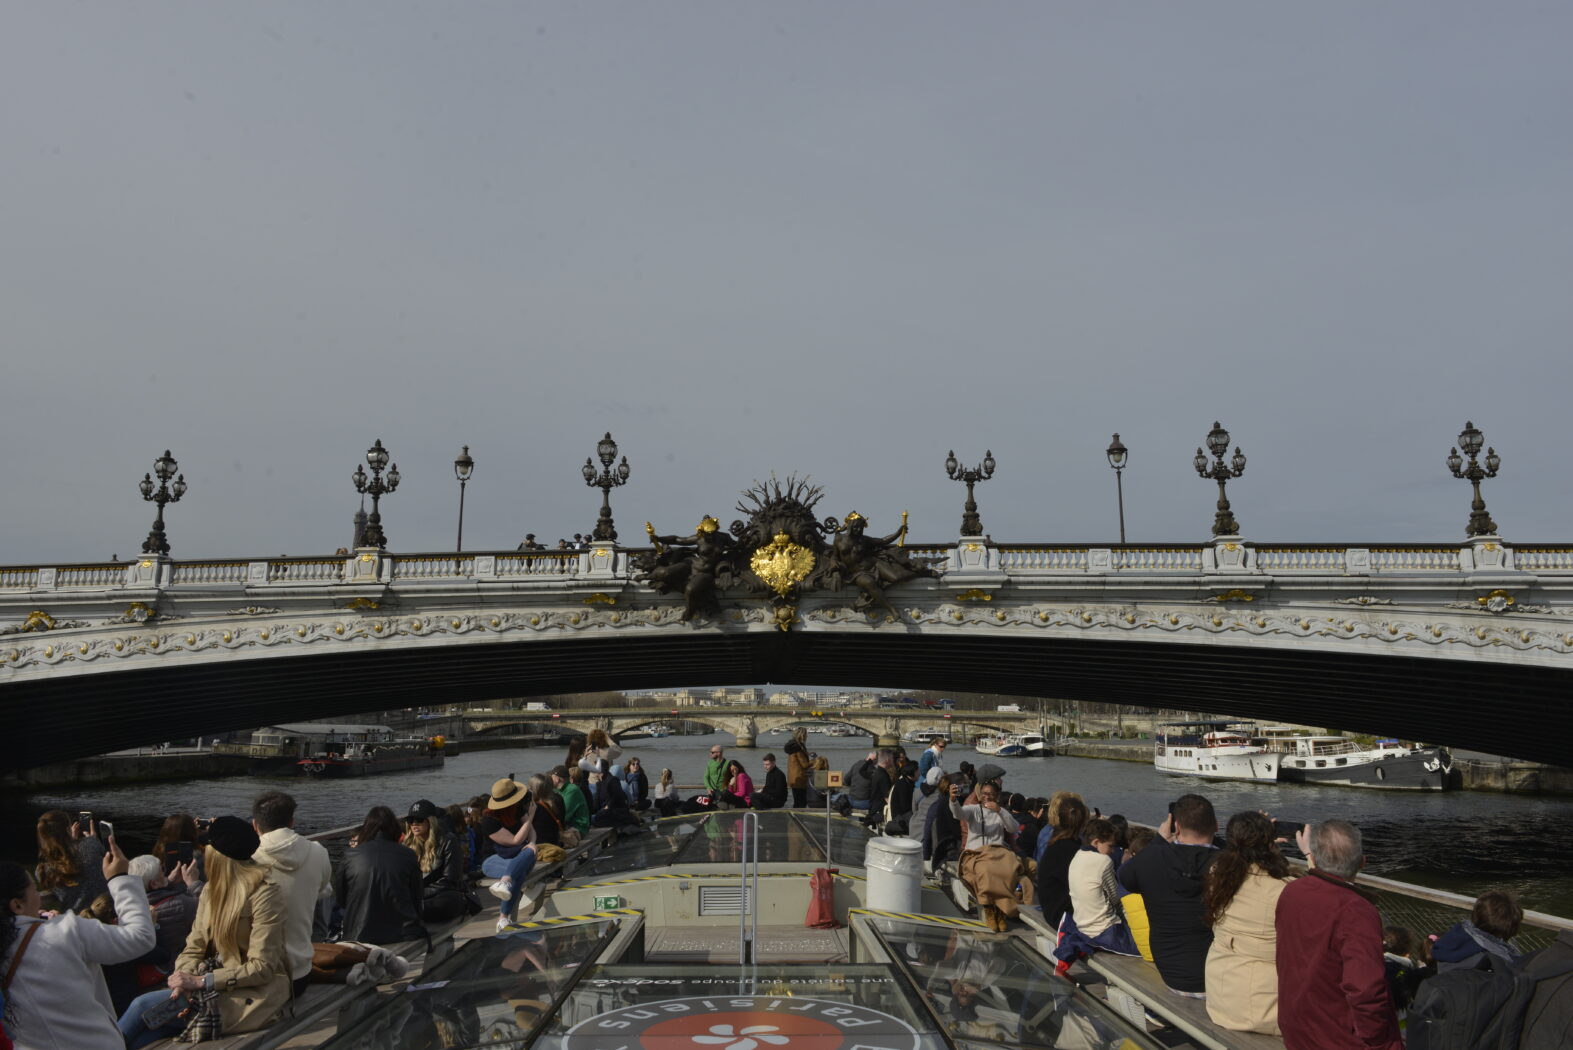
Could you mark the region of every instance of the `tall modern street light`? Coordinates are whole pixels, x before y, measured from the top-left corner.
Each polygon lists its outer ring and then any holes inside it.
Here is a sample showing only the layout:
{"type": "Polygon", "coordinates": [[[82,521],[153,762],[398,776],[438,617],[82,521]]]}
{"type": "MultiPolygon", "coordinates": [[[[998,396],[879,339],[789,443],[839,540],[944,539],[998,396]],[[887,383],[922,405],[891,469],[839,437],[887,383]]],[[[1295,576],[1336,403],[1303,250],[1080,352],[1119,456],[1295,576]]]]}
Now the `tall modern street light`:
{"type": "Polygon", "coordinates": [[[1126,541],[1126,533],[1123,512],[1123,501],[1122,472],[1128,461],[1128,449],[1121,443],[1119,434],[1115,432],[1111,443],[1107,448],[1106,453],[1109,464],[1116,473],[1120,531],[1120,541],[1123,545],[1126,541]]]}
{"type": "Polygon", "coordinates": [[[609,497],[610,490],[626,483],[630,474],[630,468],[625,455],[614,471],[613,464],[617,457],[618,447],[608,431],[597,445],[597,454],[602,464],[602,469],[598,474],[588,456],[581,472],[587,485],[591,487],[600,487],[604,495],[599,517],[592,534],[593,539],[600,541],[615,541],[617,537],[610,508],[609,497]]]}
{"type": "Polygon", "coordinates": [[[992,478],[997,463],[988,449],[985,458],[981,465],[968,469],[961,469],[953,450],[948,453],[945,465],[947,474],[951,479],[965,482],[967,493],[960,533],[961,536],[979,536],[984,534],[974,496],[974,484],[992,478]]]}
{"type": "Polygon", "coordinates": [[[357,492],[372,495],[372,509],[367,519],[363,541],[366,546],[386,549],[387,539],[381,524],[379,505],[380,498],[383,494],[395,491],[401,478],[396,463],[388,470],[385,480],[382,475],[389,462],[389,455],[378,438],[366,454],[366,461],[373,471],[369,484],[364,469],[358,465],[352,477],[357,492]]]}
{"type": "Polygon", "coordinates": [[[462,553],[462,543],[465,487],[473,472],[474,462],[465,444],[460,456],[454,460],[454,471],[460,487],[457,542],[456,550],[462,553]]]}
{"type": "Polygon", "coordinates": [[[1227,479],[1240,477],[1245,469],[1246,458],[1237,446],[1229,463],[1225,463],[1223,456],[1228,450],[1231,435],[1216,422],[1206,438],[1207,449],[1213,454],[1214,460],[1211,464],[1201,448],[1197,449],[1193,462],[1196,470],[1202,478],[1215,480],[1218,484],[1219,496],[1212,532],[1214,536],[1232,536],[1240,534],[1240,527],[1233,515],[1226,494],[1227,479]]]}
{"type": "Polygon", "coordinates": [[[177,475],[178,464],[167,449],[164,454],[155,461],[153,473],[146,473],[139,487],[144,500],[157,503],[157,512],[154,524],[142,547],[143,553],[168,555],[170,550],[165,531],[163,512],[166,504],[178,502],[188,489],[182,474],[177,475]],[[153,480],[155,475],[159,479],[156,491],[153,480]],[[175,479],[173,485],[169,484],[171,478],[175,479]]]}
{"type": "Polygon", "coordinates": [[[1470,516],[1466,531],[1467,536],[1494,536],[1498,527],[1488,514],[1481,492],[1480,484],[1483,479],[1497,476],[1501,461],[1493,448],[1488,448],[1484,468],[1479,464],[1477,457],[1483,444],[1483,433],[1466,420],[1466,427],[1459,435],[1458,446],[1451,449],[1447,464],[1453,476],[1471,481],[1473,488],[1473,497],[1470,516]],[[1469,458],[1467,469],[1459,453],[1459,446],[1469,458]]]}

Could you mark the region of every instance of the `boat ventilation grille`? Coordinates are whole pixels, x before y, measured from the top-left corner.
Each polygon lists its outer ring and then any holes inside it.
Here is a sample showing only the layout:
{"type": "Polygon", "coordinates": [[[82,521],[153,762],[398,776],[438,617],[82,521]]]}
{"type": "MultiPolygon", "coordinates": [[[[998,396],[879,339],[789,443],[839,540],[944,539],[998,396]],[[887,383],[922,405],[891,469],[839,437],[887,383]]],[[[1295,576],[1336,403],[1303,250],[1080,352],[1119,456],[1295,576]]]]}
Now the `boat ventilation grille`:
{"type": "Polygon", "coordinates": [[[700,916],[725,915],[739,915],[748,899],[748,892],[742,886],[700,886],[699,911],[700,916]]]}

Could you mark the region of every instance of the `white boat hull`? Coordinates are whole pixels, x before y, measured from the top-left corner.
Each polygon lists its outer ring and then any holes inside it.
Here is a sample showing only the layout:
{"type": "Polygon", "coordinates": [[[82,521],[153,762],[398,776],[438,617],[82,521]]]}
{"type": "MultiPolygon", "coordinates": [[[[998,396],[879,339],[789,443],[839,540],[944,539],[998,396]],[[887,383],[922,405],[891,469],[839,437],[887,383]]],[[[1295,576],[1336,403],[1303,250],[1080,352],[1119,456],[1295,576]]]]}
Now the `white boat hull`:
{"type": "Polygon", "coordinates": [[[1281,756],[1258,750],[1241,752],[1231,748],[1205,748],[1186,745],[1165,747],[1161,745],[1155,750],[1154,765],[1157,770],[1164,773],[1225,780],[1276,781],[1279,777],[1281,756]]]}

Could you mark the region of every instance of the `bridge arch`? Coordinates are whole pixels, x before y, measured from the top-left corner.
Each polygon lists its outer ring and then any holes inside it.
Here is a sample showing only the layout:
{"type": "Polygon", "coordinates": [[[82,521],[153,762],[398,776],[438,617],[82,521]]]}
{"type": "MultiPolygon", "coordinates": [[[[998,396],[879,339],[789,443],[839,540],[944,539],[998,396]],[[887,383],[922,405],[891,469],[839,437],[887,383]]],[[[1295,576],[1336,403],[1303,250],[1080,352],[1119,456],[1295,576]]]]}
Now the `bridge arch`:
{"type": "Polygon", "coordinates": [[[844,626],[790,632],[702,627],[672,631],[527,634],[521,638],[449,634],[399,646],[369,640],[357,645],[245,650],[229,658],[108,664],[116,673],[14,676],[5,688],[8,726],[30,747],[7,749],[6,762],[37,764],[169,739],[174,725],[190,736],[310,717],[342,716],[397,707],[582,691],[692,687],[770,681],[830,685],[885,682],[913,689],[983,692],[1211,711],[1243,717],[1387,733],[1556,764],[1567,764],[1566,736],[1573,670],[1522,661],[1485,647],[1452,659],[1371,646],[1230,644],[1231,638],[1138,637],[1126,632],[958,630],[930,631],[853,622],[844,626]]]}

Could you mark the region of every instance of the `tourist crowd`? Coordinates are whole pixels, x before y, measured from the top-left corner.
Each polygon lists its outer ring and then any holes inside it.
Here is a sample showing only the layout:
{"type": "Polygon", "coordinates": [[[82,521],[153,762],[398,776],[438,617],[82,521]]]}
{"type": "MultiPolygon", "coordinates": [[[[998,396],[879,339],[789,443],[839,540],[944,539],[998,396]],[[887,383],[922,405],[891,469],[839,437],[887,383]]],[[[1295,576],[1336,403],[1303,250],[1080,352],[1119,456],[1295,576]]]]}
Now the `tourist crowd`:
{"type": "MultiPolygon", "coordinates": [[[[565,763],[523,779],[501,777],[483,794],[444,808],[421,798],[400,818],[386,805],[371,808],[336,865],[323,845],[294,831],[295,801],[276,790],[256,798],[248,818],[170,816],[148,854],[127,859],[110,828],[56,809],[37,819],[37,867],[0,863],[0,971],[4,974],[0,1047],[119,1050],[178,1035],[189,1041],[257,1030],[275,1022],[312,982],[360,984],[404,976],[409,963],[386,947],[431,939],[427,928],[481,912],[473,887],[483,875],[499,902],[499,931],[533,905],[531,872],[559,862],[595,827],[641,834],[649,817],[721,809],[823,806],[833,778],[800,729],[785,746],[785,769],[767,753],[757,783],[739,760],[712,746],[700,793],[682,800],[666,768],[652,784],[643,766],[598,729],[571,746],[565,763]]],[[[962,880],[991,929],[1005,931],[1029,908],[1057,933],[1059,969],[1097,952],[1147,958],[1172,994],[1200,1000],[1222,1028],[1279,1035],[1290,1050],[1400,1050],[1407,1011],[1412,1045],[1441,998],[1457,999],[1455,975],[1491,971],[1545,977],[1522,1005],[1524,1050],[1566,1045],[1573,992],[1573,933],[1526,961],[1512,944],[1524,916],[1511,894],[1492,890],[1476,900],[1470,919],[1436,932],[1386,926],[1357,876],[1364,864],[1361,833],[1344,820],[1288,827],[1255,810],[1234,814],[1221,835],[1212,804],[1203,795],[1183,794],[1154,829],[1104,815],[1071,791],[1031,799],[1004,790],[1005,769],[946,761],[947,740],[938,737],[912,761],[901,748],[875,749],[848,769],[830,803],[880,833],[916,839],[931,870],[962,880]],[[1292,839],[1308,862],[1298,873],[1279,848],[1292,839]]]]}

